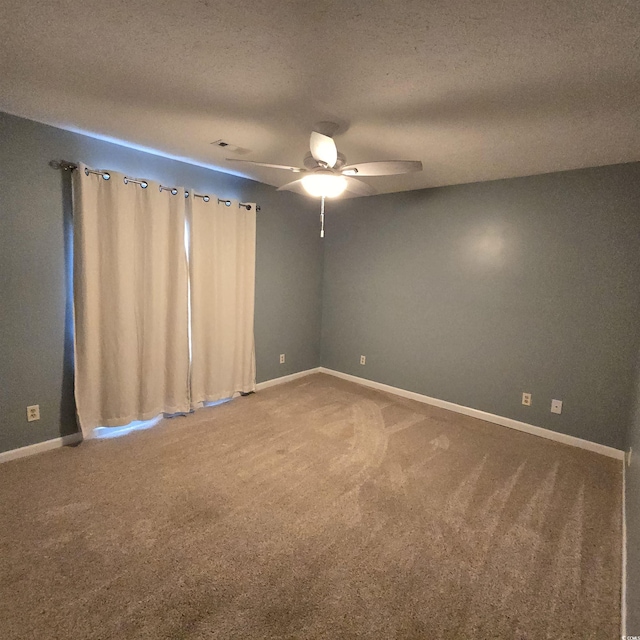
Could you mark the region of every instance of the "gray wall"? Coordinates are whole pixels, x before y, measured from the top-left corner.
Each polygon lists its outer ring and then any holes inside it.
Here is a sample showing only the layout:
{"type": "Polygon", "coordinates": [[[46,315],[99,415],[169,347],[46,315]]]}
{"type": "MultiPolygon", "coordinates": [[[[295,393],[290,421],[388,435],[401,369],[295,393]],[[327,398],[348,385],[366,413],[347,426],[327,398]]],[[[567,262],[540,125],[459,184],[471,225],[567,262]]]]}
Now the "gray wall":
{"type": "Polygon", "coordinates": [[[619,448],[623,448],[631,410],[634,365],[640,339],[640,214],[640,163],[614,166],[327,203],[322,332],[322,366],[619,448]],[[553,397],[564,401],[562,416],[549,413],[553,397]],[[522,391],[533,393],[532,407],[521,406],[522,391]],[[367,356],[366,366],[358,364],[361,353],[367,356]]]}
{"type": "Polygon", "coordinates": [[[638,357],[633,419],[630,427],[627,448],[632,447],[633,451],[631,466],[627,467],[626,476],[626,506],[627,528],[627,635],[640,636],[640,351],[638,357]]]}
{"type": "Polygon", "coordinates": [[[68,176],[47,166],[50,160],[62,158],[195,189],[220,196],[258,202],[262,207],[257,224],[256,337],[257,377],[260,381],[319,366],[321,308],[322,244],[318,234],[317,204],[294,194],[280,193],[266,185],[142,152],[0,113],[0,324],[0,452],[65,435],[76,431],[73,392],[71,302],[69,285],[70,193],[68,176]],[[26,423],[26,405],[40,404],[41,421],[26,423]],[[287,356],[286,365],[280,365],[277,357],[284,352],[287,356]]]}

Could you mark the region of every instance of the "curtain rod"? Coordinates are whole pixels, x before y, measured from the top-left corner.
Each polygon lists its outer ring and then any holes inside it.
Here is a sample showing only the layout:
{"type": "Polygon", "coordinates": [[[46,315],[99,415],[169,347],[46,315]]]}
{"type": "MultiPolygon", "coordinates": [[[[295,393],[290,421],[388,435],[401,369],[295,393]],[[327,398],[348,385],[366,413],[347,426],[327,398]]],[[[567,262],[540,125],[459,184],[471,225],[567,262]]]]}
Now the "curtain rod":
{"type": "MultiPolygon", "coordinates": [[[[78,169],[78,164],[64,160],[52,160],[48,163],[53,169],[67,171],[72,171],[78,169]]],[[[146,180],[138,180],[124,176],[125,184],[131,182],[139,185],[143,188],[147,188],[148,184],[146,180]]],[[[110,174],[105,171],[84,169],[88,176],[90,173],[100,175],[106,180],[110,179],[110,174]]],[[[178,192],[177,188],[160,185],[160,191],[168,190],[175,196],[178,192]]],[[[206,202],[210,201],[210,195],[198,194],[194,192],[193,197],[201,198],[206,202]]],[[[239,208],[243,207],[249,211],[251,208],[251,203],[239,202],[238,204],[239,208]]],[[[218,198],[217,201],[224,204],[228,207],[231,206],[231,200],[227,199],[218,198]]],[[[189,197],[189,191],[185,190],[185,197],[189,197]]],[[[261,207],[256,204],[256,211],[260,211],[261,207]]]]}

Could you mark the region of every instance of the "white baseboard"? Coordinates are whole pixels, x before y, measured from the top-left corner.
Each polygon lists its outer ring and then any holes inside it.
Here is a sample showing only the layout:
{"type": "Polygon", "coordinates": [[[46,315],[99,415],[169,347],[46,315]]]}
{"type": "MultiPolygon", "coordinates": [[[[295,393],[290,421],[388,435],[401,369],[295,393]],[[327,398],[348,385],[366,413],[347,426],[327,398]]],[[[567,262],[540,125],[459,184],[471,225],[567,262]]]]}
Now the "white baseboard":
{"type": "Polygon", "coordinates": [[[258,391],[277,385],[286,383],[296,379],[320,372],[322,368],[318,367],[311,369],[302,371],[272,379],[256,384],[256,391],[258,391]]]}
{"type": "MultiPolygon", "coordinates": [[[[0,463],[6,462],[40,453],[65,446],[75,444],[83,440],[82,433],[76,433],[16,449],[3,452],[0,452],[0,463]]],[[[319,367],[284,376],[256,384],[256,391],[257,391],[288,382],[320,371],[319,367]]]]}
{"type": "Polygon", "coordinates": [[[0,452],[0,463],[6,462],[17,459],[33,455],[61,447],[79,443],[83,439],[82,434],[80,432],[53,439],[9,451],[0,452]]]}
{"type": "MultiPolygon", "coordinates": [[[[617,449],[518,421],[513,419],[489,413],[391,386],[337,371],[323,367],[318,367],[269,380],[256,384],[256,391],[286,383],[316,373],[323,373],[347,380],[358,384],[445,409],[548,439],[584,449],[610,457],[625,461],[625,452],[617,449]]],[[[25,457],[53,449],[78,443],[82,440],[82,433],[76,433],[13,450],[0,453],[0,463],[25,457]]]]}
{"type": "Polygon", "coordinates": [[[622,511],[622,577],[621,600],[621,637],[624,638],[627,636],[626,629],[627,605],[627,536],[626,513],[626,464],[623,462],[622,511]]]}
{"type": "Polygon", "coordinates": [[[362,378],[330,369],[320,367],[320,372],[335,376],[358,384],[431,405],[500,425],[587,450],[620,460],[624,460],[625,452],[614,448],[589,441],[573,436],[560,433],[509,418],[489,413],[483,411],[449,402],[362,378]]]}

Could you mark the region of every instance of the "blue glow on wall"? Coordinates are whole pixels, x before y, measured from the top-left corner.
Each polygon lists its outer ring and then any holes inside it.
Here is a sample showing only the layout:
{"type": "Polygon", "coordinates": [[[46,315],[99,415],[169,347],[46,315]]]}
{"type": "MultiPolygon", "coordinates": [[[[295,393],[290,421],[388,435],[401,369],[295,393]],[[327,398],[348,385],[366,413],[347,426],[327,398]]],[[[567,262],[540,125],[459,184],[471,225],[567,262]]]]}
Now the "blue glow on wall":
{"type": "Polygon", "coordinates": [[[85,130],[70,126],[55,125],[56,127],[91,138],[160,157],[181,162],[241,178],[252,180],[254,178],[249,178],[244,174],[238,171],[234,171],[227,168],[200,162],[187,157],[175,155],[134,143],[109,136],[85,130]]]}

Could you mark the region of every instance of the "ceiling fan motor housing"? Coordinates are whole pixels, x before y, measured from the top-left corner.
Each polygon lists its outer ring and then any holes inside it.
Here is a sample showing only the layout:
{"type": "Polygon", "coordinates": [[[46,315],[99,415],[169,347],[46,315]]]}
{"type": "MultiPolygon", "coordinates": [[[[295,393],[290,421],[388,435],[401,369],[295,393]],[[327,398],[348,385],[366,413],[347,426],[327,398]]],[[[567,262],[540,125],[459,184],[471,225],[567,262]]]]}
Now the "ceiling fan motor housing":
{"type": "MultiPolygon", "coordinates": [[[[305,156],[303,163],[306,169],[312,170],[321,166],[313,157],[309,151],[305,156]]],[[[346,158],[343,153],[338,152],[336,163],[333,168],[339,171],[346,163],[346,158]]]]}

